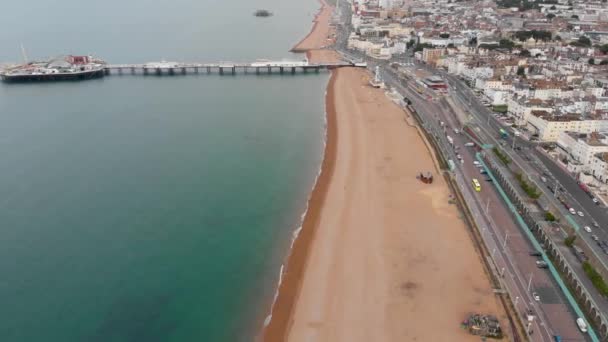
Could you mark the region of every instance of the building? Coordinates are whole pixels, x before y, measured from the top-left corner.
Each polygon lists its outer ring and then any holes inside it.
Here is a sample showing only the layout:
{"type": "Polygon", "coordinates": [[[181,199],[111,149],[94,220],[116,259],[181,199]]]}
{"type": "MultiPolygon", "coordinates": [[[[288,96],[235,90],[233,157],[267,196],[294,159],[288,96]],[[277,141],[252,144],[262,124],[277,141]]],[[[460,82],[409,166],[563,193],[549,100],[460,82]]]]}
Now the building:
{"type": "Polygon", "coordinates": [[[541,110],[533,110],[528,117],[527,126],[533,133],[538,134],[539,141],[552,142],[556,142],[561,132],[569,131],[577,133],[582,133],[603,132],[608,131],[608,120],[600,118],[584,119],[579,115],[573,114],[561,115],[557,115],[541,110]]]}
{"type": "Polygon", "coordinates": [[[434,89],[447,89],[447,85],[446,84],[442,78],[437,76],[431,76],[423,80],[423,83],[428,87],[434,89]]]}
{"type": "Polygon", "coordinates": [[[590,163],[588,172],[598,181],[605,184],[608,184],[608,153],[599,153],[595,155],[590,163]]]}
{"type": "Polygon", "coordinates": [[[444,49],[440,48],[438,49],[434,49],[424,48],[422,52],[422,61],[426,63],[431,65],[435,65],[437,60],[444,54],[444,49]]]}
{"type": "Polygon", "coordinates": [[[608,137],[604,134],[596,132],[589,133],[590,134],[565,131],[560,133],[557,143],[558,150],[562,156],[567,158],[569,162],[568,166],[571,172],[585,172],[589,171],[593,160],[597,154],[608,153],[608,137]]]}

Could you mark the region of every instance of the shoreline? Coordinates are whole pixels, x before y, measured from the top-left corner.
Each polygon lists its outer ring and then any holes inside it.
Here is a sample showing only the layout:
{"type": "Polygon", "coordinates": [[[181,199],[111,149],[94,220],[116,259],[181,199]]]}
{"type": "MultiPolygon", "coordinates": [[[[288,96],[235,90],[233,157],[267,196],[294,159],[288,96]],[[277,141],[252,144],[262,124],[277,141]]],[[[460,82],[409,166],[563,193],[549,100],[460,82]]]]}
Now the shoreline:
{"type": "Polygon", "coordinates": [[[313,35],[318,28],[319,22],[324,18],[320,18],[325,10],[328,9],[333,12],[333,8],[324,0],[317,0],[321,5],[314,17],[313,21],[313,25],[310,30],[308,34],[295,44],[289,51],[295,53],[306,53],[309,49],[300,46],[313,35]]]}
{"type": "Polygon", "coordinates": [[[320,213],[324,204],[331,179],[334,173],[337,147],[337,124],[334,100],[334,88],[336,73],[332,71],[326,90],[325,97],[326,130],[325,139],[325,149],[319,175],[309,198],[304,218],[299,232],[295,237],[289,254],[280,271],[279,284],[271,310],[267,317],[269,321],[265,323],[262,333],[262,342],[284,341],[288,331],[293,313],[293,309],[302,283],[303,274],[306,266],[311,245],[320,220],[320,213]]]}
{"type": "MultiPolygon", "coordinates": [[[[334,85],[337,74],[336,70],[332,70],[326,86],[325,97],[325,143],[322,160],[318,174],[310,193],[300,226],[293,233],[293,239],[289,250],[284,262],[281,266],[276,291],[269,311],[264,312],[263,326],[260,335],[261,341],[266,342],[284,341],[286,339],[298,294],[301,287],[304,272],[315,233],[320,219],[320,215],[334,171],[336,158],[337,142],[337,115],[334,102],[334,85]]],[[[321,45],[323,41],[329,34],[329,20],[333,12],[334,8],[324,0],[318,0],[321,5],[313,20],[314,23],[308,34],[295,44],[289,52],[304,53],[309,61],[316,58],[326,57],[335,58],[334,54],[327,56],[321,52],[317,57],[314,52],[325,47],[321,45]]]]}

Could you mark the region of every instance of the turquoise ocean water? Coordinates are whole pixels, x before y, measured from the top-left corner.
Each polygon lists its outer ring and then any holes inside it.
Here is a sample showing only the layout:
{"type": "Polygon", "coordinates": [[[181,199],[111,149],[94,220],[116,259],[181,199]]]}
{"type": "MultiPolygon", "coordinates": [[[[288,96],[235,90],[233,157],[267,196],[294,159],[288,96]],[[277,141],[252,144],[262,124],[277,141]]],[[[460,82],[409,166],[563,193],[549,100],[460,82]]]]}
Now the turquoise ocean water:
{"type": "MultiPolygon", "coordinates": [[[[210,75],[165,77],[117,76],[77,83],[0,85],[0,320],[0,340],[4,342],[55,341],[251,341],[271,301],[280,268],[317,173],[322,157],[324,126],[323,96],[328,74],[315,75],[231,76],[210,75]]],[[[259,58],[302,58],[286,51],[309,30],[318,4],[314,1],[240,0],[228,2],[211,0],[135,1],[106,0],[102,2],[37,0],[4,4],[5,19],[0,22],[0,61],[19,61],[22,43],[30,59],[67,53],[92,53],[112,63],[160,61],[247,61],[259,58]],[[251,15],[256,8],[267,8],[276,14],[264,20],[251,15]]]]}

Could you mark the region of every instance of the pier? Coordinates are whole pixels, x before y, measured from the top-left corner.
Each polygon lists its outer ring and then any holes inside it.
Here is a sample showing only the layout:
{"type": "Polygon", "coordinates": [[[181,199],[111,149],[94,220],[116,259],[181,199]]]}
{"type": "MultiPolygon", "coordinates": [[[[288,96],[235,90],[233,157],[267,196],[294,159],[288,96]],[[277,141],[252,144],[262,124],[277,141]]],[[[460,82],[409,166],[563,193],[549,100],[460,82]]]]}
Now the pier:
{"type": "Polygon", "coordinates": [[[342,67],[366,67],[366,63],[341,62],[333,63],[310,63],[306,61],[261,61],[263,62],[243,63],[232,63],[228,62],[216,63],[189,63],[167,62],[156,62],[141,64],[107,64],[103,67],[105,75],[121,75],[125,74],[138,75],[174,75],[203,74],[236,75],[237,73],[252,74],[270,74],[274,73],[283,74],[287,73],[291,74],[312,72],[317,73],[323,70],[329,70],[342,67]]]}

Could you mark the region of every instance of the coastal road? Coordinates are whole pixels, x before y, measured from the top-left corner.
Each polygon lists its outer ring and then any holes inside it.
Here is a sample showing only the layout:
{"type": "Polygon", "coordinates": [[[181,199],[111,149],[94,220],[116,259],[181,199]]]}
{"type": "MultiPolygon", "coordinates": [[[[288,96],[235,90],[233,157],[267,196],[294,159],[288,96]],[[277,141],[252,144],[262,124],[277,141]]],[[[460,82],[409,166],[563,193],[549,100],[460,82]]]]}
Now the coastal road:
{"type": "MultiPolygon", "coordinates": [[[[606,241],[608,244],[608,215],[605,208],[595,205],[587,195],[581,190],[573,179],[556,164],[535,148],[536,144],[517,137],[509,137],[505,151],[509,156],[527,175],[528,179],[534,182],[547,200],[558,209],[560,214],[568,220],[573,220],[579,228],[588,226],[594,229],[593,235],[597,235],[600,242],[606,241]],[[540,180],[544,173],[549,173],[548,178],[558,179],[558,190],[561,184],[566,191],[561,193],[562,197],[567,197],[567,204],[584,213],[584,217],[573,217],[556,198],[553,193],[554,189],[550,189],[540,180]],[[508,146],[522,147],[519,151],[511,150],[508,146]],[[593,227],[594,221],[600,225],[599,230],[593,227]]],[[[507,128],[491,115],[489,110],[476,100],[474,93],[453,76],[449,76],[453,97],[463,106],[464,110],[476,117],[476,123],[495,144],[499,141],[497,137],[499,128],[507,128]]],[[[592,235],[581,229],[577,231],[579,238],[592,250],[595,257],[608,269],[608,256],[592,238],[592,235]]],[[[592,286],[588,290],[600,308],[608,306],[603,296],[592,286]]],[[[579,278],[587,278],[586,274],[581,270],[577,274],[579,278]]]]}
{"type": "MultiPolygon", "coordinates": [[[[585,340],[576,327],[574,322],[575,318],[557,286],[547,272],[536,267],[536,259],[528,255],[533,249],[530,243],[523,235],[491,184],[482,181],[483,192],[472,196],[477,208],[486,208],[484,218],[495,245],[504,246],[491,254],[502,256],[501,260],[495,261],[505,269],[505,279],[511,278],[513,282],[510,287],[519,309],[526,311],[530,307],[538,318],[532,330],[544,341],[552,341],[552,334],[558,334],[564,337],[568,337],[572,340],[585,340]],[[537,292],[540,297],[540,302],[536,302],[532,297],[532,292],[537,292]]],[[[402,93],[408,96],[420,114],[430,117],[435,121],[440,118],[453,128],[458,127],[451,114],[447,111],[448,106],[440,100],[434,102],[415,92],[409,86],[396,79],[396,75],[385,72],[382,77],[402,93]]],[[[456,168],[461,169],[464,192],[470,191],[471,186],[467,186],[471,178],[485,179],[476,167],[472,166],[472,154],[466,151],[460,136],[451,133],[465,163],[456,168]]],[[[452,160],[457,161],[455,153],[451,153],[452,160]]]]}

